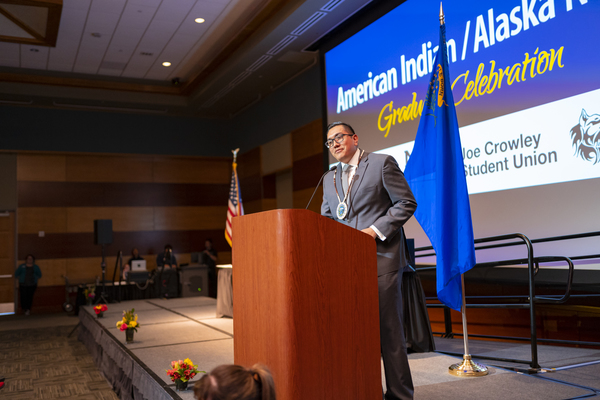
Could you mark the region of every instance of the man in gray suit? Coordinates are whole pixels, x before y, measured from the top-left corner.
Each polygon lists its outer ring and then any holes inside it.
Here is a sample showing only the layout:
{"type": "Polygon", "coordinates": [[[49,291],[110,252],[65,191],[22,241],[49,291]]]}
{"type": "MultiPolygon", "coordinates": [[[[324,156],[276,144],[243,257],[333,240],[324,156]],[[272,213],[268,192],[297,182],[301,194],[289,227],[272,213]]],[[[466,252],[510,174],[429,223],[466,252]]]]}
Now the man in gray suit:
{"type": "Polygon", "coordinates": [[[377,242],[377,269],[378,275],[381,349],[384,365],[387,390],[384,398],[388,400],[405,399],[412,399],[414,390],[408,362],[402,319],[401,288],[402,269],[408,264],[404,234],[402,227],[412,217],[417,205],[412,193],[393,156],[368,153],[358,148],[358,137],[351,126],[341,122],[333,122],[328,128],[326,145],[334,157],[340,162],[334,172],[327,174],[324,181],[324,193],[321,211],[323,215],[360,230],[369,235],[377,242]]]}

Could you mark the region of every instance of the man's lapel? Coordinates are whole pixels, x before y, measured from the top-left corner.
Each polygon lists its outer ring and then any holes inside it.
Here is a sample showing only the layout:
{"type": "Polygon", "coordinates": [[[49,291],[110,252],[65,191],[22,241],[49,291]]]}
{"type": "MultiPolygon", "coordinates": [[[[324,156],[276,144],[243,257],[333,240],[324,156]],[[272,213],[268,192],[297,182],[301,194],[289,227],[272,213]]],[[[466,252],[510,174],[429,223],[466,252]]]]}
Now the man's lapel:
{"type": "Polygon", "coordinates": [[[362,158],[359,163],[358,168],[355,174],[355,180],[353,185],[351,189],[350,197],[353,199],[355,197],[358,190],[361,184],[369,164],[368,156],[370,153],[365,152],[362,158]]]}

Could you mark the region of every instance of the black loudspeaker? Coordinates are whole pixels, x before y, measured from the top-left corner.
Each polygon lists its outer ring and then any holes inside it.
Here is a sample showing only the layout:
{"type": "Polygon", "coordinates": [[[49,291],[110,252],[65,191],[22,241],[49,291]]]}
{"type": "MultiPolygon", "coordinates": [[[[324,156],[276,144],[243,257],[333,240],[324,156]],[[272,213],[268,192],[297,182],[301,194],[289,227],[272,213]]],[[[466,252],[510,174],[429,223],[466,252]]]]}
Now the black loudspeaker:
{"type": "Polygon", "coordinates": [[[112,224],[112,220],[94,220],[94,244],[98,245],[107,244],[111,244],[113,240],[112,224]]]}

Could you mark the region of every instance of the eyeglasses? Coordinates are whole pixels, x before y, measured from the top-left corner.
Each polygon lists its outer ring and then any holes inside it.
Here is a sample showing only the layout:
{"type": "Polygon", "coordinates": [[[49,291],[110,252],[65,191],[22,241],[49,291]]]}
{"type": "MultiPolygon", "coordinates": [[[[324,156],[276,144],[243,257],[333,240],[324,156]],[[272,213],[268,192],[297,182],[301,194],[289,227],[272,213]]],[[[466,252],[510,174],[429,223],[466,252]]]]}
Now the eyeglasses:
{"type": "Polygon", "coordinates": [[[354,136],[354,134],[344,134],[340,133],[336,135],[333,138],[329,139],[325,142],[325,146],[329,149],[330,148],[334,145],[334,141],[339,144],[340,143],[344,140],[344,136],[354,136]]]}

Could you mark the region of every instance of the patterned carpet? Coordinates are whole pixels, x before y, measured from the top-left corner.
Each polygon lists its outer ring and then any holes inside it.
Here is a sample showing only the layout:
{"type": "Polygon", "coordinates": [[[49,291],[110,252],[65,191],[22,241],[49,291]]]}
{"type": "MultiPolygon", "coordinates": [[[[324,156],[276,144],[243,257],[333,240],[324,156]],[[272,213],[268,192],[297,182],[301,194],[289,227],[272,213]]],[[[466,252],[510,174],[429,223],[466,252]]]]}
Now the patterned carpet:
{"type": "Polygon", "coordinates": [[[0,334],[0,376],[4,376],[6,380],[6,386],[0,392],[0,399],[49,399],[54,398],[88,400],[119,400],[108,383],[95,366],[86,348],[77,339],[77,333],[72,334],[71,339],[67,337],[72,330],[72,326],[54,327],[5,331],[0,334]]]}

